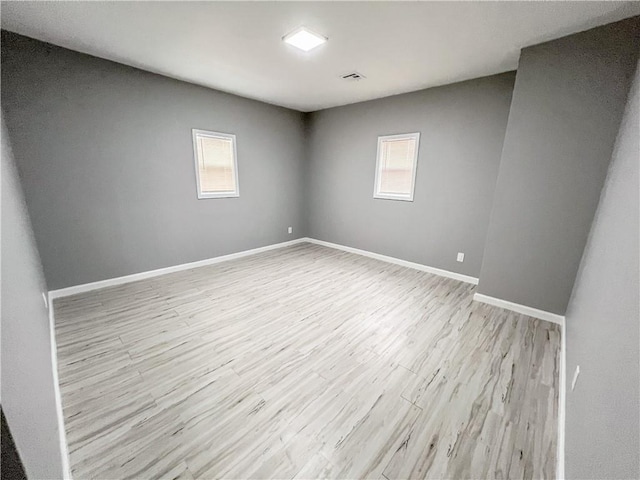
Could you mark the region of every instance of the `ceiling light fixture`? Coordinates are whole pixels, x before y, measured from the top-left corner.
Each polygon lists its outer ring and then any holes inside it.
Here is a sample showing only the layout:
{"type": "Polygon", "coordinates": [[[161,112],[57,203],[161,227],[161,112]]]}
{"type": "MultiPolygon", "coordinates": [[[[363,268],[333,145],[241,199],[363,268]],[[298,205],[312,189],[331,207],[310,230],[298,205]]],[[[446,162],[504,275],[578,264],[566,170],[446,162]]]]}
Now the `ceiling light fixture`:
{"type": "Polygon", "coordinates": [[[307,52],[320,45],[326,42],[327,38],[311,31],[304,27],[301,27],[283,37],[283,41],[304,51],[307,52]]]}

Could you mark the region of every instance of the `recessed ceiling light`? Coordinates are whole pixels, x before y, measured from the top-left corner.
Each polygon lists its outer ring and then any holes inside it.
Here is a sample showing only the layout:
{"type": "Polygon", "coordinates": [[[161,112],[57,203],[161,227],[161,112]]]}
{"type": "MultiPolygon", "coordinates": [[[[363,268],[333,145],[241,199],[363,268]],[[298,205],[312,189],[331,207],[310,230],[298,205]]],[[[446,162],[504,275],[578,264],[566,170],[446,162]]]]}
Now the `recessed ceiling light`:
{"type": "Polygon", "coordinates": [[[327,38],[311,31],[303,27],[301,27],[283,37],[283,41],[306,52],[326,42],[327,38]]]}

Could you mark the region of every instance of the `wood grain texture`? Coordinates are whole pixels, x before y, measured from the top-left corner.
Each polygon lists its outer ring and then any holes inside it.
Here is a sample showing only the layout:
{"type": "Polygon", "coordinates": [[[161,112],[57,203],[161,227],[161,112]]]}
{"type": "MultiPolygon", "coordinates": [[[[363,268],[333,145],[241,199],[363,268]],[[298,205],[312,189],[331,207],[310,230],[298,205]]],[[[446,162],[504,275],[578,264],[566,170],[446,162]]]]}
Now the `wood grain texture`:
{"type": "Polygon", "coordinates": [[[61,388],[72,472],[75,479],[94,478],[549,478],[555,477],[560,331],[557,325],[472,301],[475,286],[322,246],[301,244],[258,255],[59,299],[54,302],[61,388]]]}

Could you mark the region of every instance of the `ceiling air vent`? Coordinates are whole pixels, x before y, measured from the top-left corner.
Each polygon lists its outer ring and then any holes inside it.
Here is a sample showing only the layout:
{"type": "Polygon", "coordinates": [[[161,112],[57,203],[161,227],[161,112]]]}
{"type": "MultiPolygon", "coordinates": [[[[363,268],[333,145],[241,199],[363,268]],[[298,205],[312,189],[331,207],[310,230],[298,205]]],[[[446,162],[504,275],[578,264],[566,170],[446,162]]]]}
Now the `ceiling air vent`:
{"type": "Polygon", "coordinates": [[[351,81],[358,81],[366,78],[365,76],[360,73],[356,72],[352,72],[347,74],[339,76],[344,80],[351,81]]]}

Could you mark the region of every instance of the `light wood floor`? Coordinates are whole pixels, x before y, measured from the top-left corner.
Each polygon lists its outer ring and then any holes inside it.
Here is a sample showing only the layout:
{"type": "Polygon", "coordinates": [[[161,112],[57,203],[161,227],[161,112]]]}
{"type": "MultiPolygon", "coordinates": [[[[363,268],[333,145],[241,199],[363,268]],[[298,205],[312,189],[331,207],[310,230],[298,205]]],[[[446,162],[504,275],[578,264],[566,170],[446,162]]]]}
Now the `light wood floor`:
{"type": "Polygon", "coordinates": [[[302,244],[249,257],[57,300],[55,310],[60,382],[73,478],[475,478],[551,478],[555,477],[558,376],[560,335],[559,326],[471,301],[475,287],[464,283],[316,245],[302,244]]]}

